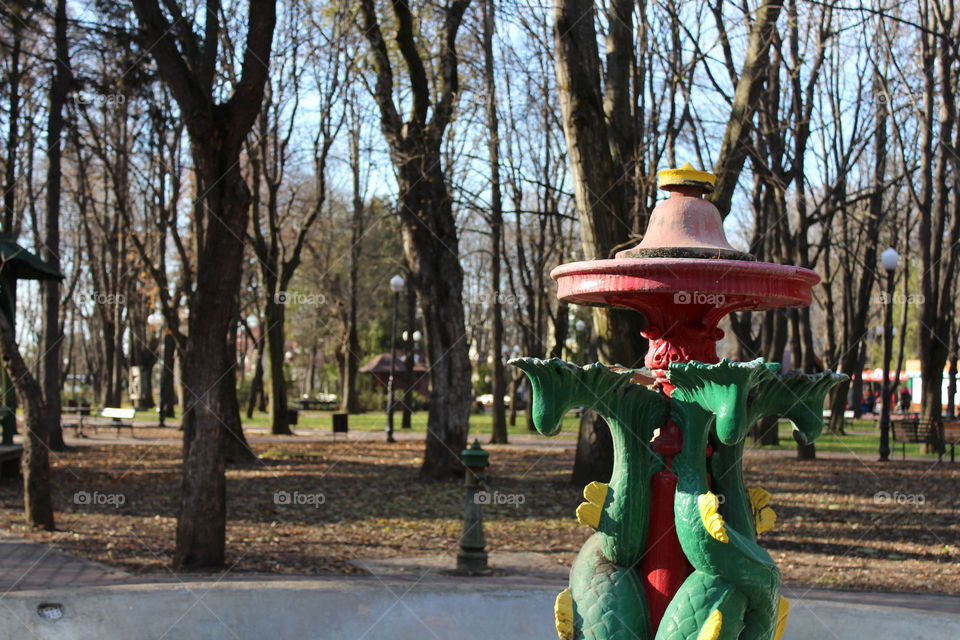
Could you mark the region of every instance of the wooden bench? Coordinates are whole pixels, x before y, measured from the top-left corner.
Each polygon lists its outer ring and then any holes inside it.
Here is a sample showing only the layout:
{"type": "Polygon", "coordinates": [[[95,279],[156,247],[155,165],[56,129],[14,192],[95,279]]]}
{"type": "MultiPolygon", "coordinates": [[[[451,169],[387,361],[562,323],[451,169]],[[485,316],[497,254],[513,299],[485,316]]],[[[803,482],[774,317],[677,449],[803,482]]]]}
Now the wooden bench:
{"type": "Polygon", "coordinates": [[[0,445],[0,478],[10,478],[19,477],[20,473],[20,463],[23,451],[23,446],[17,443],[12,445],[0,445]]]}
{"type": "Polygon", "coordinates": [[[76,421],[65,422],[61,425],[65,428],[70,428],[74,429],[74,436],[83,438],[87,437],[84,431],[85,423],[85,419],[91,415],[92,411],[91,407],[87,405],[71,407],[70,406],[62,407],[61,412],[61,416],[76,416],[76,421]]]}
{"type": "Polygon", "coordinates": [[[951,463],[955,462],[955,446],[960,443],[960,422],[956,421],[944,421],[941,425],[941,429],[939,441],[942,445],[939,452],[939,458],[941,461],[948,445],[950,449],[950,459],[951,463]]]}
{"type": "Polygon", "coordinates": [[[114,426],[117,430],[117,436],[119,436],[121,428],[126,427],[130,429],[133,435],[133,420],[136,414],[136,410],[131,408],[114,408],[109,407],[101,409],[98,416],[110,420],[109,426],[114,426]]]}
{"type": "Polygon", "coordinates": [[[299,399],[296,401],[297,407],[301,410],[335,410],[339,403],[335,400],[311,399],[299,399]]]}
{"type": "Polygon", "coordinates": [[[927,442],[929,431],[928,425],[924,425],[917,417],[911,418],[891,418],[890,425],[894,443],[900,443],[902,448],[902,459],[905,460],[905,451],[907,443],[920,443],[927,442]]]}

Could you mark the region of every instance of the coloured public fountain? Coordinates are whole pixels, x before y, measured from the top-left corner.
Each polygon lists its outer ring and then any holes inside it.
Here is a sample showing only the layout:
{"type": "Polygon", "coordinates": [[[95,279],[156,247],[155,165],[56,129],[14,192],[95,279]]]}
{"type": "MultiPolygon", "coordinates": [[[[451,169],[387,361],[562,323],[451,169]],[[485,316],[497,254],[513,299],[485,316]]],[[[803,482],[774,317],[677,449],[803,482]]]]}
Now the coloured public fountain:
{"type": "Polygon", "coordinates": [[[659,186],[670,194],[654,208],[642,243],[611,258],[560,265],[552,272],[561,300],[582,305],[621,307],[639,312],[647,321],[641,335],[650,342],[644,363],[656,382],[644,387],[640,370],[597,363],[581,367],[556,359],[517,358],[511,362],[527,374],[533,393],[535,427],[545,436],[558,433],[563,415],[573,407],[588,407],[602,416],[611,430],[615,461],[609,483],[593,481],[584,488],[585,501],[575,510],[578,521],[596,530],[579,551],[570,573],[569,586],[555,598],[556,628],[561,640],[780,640],[787,622],[789,602],[780,596],[780,573],[770,555],[757,543],[757,536],[773,526],[775,518],[767,491],[744,487],[741,468],[745,436],[752,423],[772,415],[791,419],[797,441],[810,444],[821,434],[823,398],[844,377],[833,372],[780,374],[777,363],[718,361],[715,343],[724,335],[718,323],[730,312],[806,306],[820,277],[806,268],[760,262],[732,247],[726,239],[718,209],[703,196],[711,191],[716,178],[689,165],[659,172],[659,186]]]}

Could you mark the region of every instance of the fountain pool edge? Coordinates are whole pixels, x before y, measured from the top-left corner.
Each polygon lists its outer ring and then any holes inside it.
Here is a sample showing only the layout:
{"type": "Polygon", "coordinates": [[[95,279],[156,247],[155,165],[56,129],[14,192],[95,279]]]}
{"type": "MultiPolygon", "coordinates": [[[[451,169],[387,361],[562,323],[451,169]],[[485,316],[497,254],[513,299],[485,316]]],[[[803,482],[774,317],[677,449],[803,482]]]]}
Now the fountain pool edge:
{"type": "MultiPolygon", "coordinates": [[[[0,608],[0,637],[9,640],[136,640],[161,637],[179,640],[260,639],[279,640],[422,640],[551,640],[556,637],[551,612],[557,589],[551,585],[530,586],[343,579],[316,580],[254,580],[123,585],[6,593],[0,608]],[[62,617],[50,621],[37,614],[39,605],[59,605],[62,617]]],[[[956,640],[960,635],[960,609],[954,614],[915,609],[854,604],[813,599],[795,599],[785,640],[857,639],[867,637],[902,640],[956,640]]],[[[57,616],[56,606],[47,615],[57,616]]]]}

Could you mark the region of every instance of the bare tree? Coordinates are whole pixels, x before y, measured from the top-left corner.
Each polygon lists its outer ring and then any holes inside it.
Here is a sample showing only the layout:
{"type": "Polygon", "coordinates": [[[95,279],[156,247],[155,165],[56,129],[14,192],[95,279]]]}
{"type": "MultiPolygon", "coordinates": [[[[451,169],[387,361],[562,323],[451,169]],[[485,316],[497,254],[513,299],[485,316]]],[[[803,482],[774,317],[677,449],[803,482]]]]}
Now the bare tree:
{"type": "Polygon", "coordinates": [[[336,109],[349,61],[345,59],[342,26],[345,21],[339,13],[329,18],[330,26],[321,37],[311,58],[316,74],[316,96],[319,101],[319,114],[314,141],[314,195],[312,204],[301,211],[296,197],[287,197],[283,203],[281,190],[292,152],[290,145],[299,111],[304,70],[301,63],[305,38],[301,25],[306,17],[298,3],[292,3],[284,13],[283,42],[277,48],[283,57],[276,61],[277,79],[268,82],[256,137],[249,154],[254,194],[249,240],[257,257],[265,293],[263,334],[265,338],[266,376],[268,382],[271,434],[292,435],[288,420],[288,393],[284,371],[284,357],[286,350],[286,291],[301,260],[304,243],[325,203],[327,195],[326,173],[330,149],[343,122],[343,112],[336,109]],[[290,228],[297,230],[286,238],[283,233],[290,228]]]}
{"type": "Polygon", "coordinates": [[[239,159],[244,141],[262,106],[276,16],[275,1],[250,0],[246,18],[247,31],[240,77],[227,98],[219,102],[215,85],[221,29],[220,1],[207,1],[200,21],[188,19],[177,4],[165,3],[165,12],[156,0],[134,0],[133,4],[148,52],[179,106],[191,143],[197,179],[196,285],[190,300],[189,328],[183,362],[183,386],[185,390],[183,476],[173,566],[180,567],[222,566],[225,553],[226,503],[224,436],[231,422],[239,427],[240,420],[234,384],[236,326],[238,319],[238,294],[243,258],[243,241],[252,196],[240,170],[239,159]],[[194,24],[203,24],[202,37],[194,31],[194,24]]]}
{"type": "Polygon", "coordinates": [[[458,237],[442,156],[442,143],[455,106],[459,87],[457,33],[470,0],[452,0],[440,8],[440,50],[430,67],[437,75],[431,80],[422,52],[427,43],[417,36],[414,17],[407,0],[392,1],[393,18],[396,24],[395,41],[406,67],[411,109],[406,119],[401,116],[395,101],[394,68],[373,0],[361,0],[362,29],[369,45],[376,77],[374,96],[380,111],[380,126],[389,146],[399,188],[399,209],[406,261],[417,290],[423,316],[430,369],[431,391],[426,448],[420,475],[424,479],[448,477],[460,471],[459,451],[465,446],[472,395],[463,306],[463,275],[458,252],[458,237]]]}
{"type": "Polygon", "coordinates": [[[358,318],[358,296],[360,263],[363,250],[364,224],[364,190],[361,180],[361,134],[362,118],[356,103],[358,97],[351,91],[349,110],[349,160],[351,180],[351,205],[348,280],[348,298],[346,302],[346,313],[343,344],[340,351],[342,361],[341,410],[350,413],[359,412],[360,406],[357,383],[360,353],[358,318]]]}
{"type": "Polygon", "coordinates": [[[8,376],[13,382],[24,411],[23,421],[25,428],[24,450],[22,459],[25,517],[31,526],[53,531],[55,526],[51,494],[48,435],[48,418],[42,388],[24,361],[16,343],[12,325],[5,312],[0,312],[0,353],[8,376]]]}
{"type": "MultiPolygon", "coordinates": [[[[648,151],[665,145],[672,161],[680,128],[691,123],[688,107],[676,113],[673,97],[678,90],[689,104],[693,65],[665,52],[670,87],[663,92],[671,97],[664,114],[657,102],[645,103],[649,93],[647,66],[637,64],[634,46],[634,1],[622,0],[605,4],[603,16],[606,24],[606,64],[602,67],[598,50],[594,3],[584,0],[563,0],[555,6],[556,67],[565,134],[580,221],[580,242],[585,259],[611,258],[616,251],[627,247],[645,227],[654,194],[651,178],[661,157],[648,151]],[[648,116],[656,126],[645,125],[648,116]]],[[[760,88],[773,29],[782,6],[774,0],[763,0],[752,25],[749,44],[736,84],[727,133],[715,166],[722,176],[716,195],[723,196],[726,182],[736,184],[745,151],[741,144],[744,129],[753,116],[756,95],[760,88]]],[[[639,314],[617,309],[595,309],[593,314],[599,360],[634,367],[642,364],[647,345],[640,334],[643,324],[639,314]]],[[[606,425],[592,412],[587,412],[582,422],[573,482],[583,483],[608,476],[612,460],[606,425]]],[[[679,52],[680,15],[671,12],[666,15],[668,51],[679,52]]],[[[651,50],[658,46],[646,17],[641,18],[638,35],[651,50]]]]}
{"type": "MultiPolygon", "coordinates": [[[[66,0],[57,0],[54,18],[54,62],[55,70],[50,90],[47,132],[47,186],[44,228],[44,240],[39,256],[55,271],[60,271],[60,227],[62,142],[64,125],[63,110],[72,82],[67,36],[67,19],[66,0]]],[[[60,279],[48,279],[41,283],[43,314],[41,374],[49,443],[54,450],[65,450],[60,422],[61,356],[62,331],[60,323],[60,279]]]]}
{"type": "Polygon", "coordinates": [[[503,228],[503,208],[500,173],[500,141],[493,45],[495,26],[495,8],[493,0],[482,0],[483,23],[482,32],[482,45],[484,64],[484,87],[486,91],[486,122],[489,133],[488,144],[491,198],[490,209],[490,252],[491,257],[490,288],[490,317],[492,321],[492,338],[490,346],[492,365],[492,426],[491,443],[506,443],[508,439],[504,398],[506,388],[503,352],[504,340],[503,309],[503,292],[501,288],[501,255],[503,228]]]}
{"type": "Polygon", "coordinates": [[[951,326],[954,321],[954,295],[960,258],[960,199],[957,195],[960,178],[958,162],[956,95],[959,86],[957,63],[960,56],[960,24],[953,1],[924,0],[920,5],[923,90],[921,113],[922,134],[920,165],[920,189],[917,195],[919,215],[919,237],[921,253],[921,289],[923,296],[919,329],[919,347],[923,385],[922,403],[924,418],[938,424],[942,418],[942,374],[950,353],[951,326]]]}

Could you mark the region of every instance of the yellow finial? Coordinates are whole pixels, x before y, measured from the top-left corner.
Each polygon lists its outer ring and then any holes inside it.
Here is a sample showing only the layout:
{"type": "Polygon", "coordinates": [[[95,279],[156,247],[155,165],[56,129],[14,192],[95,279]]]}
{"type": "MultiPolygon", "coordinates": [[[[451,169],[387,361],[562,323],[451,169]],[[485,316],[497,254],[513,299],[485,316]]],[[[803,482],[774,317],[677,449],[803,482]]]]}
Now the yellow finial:
{"type": "Polygon", "coordinates": [[[688,162],[676,169],[669,169],[658,171],[658,185],[660,189],[670,186],[693,186],[703,188],[705,192],[709,192],[713,190],[716,180],[715,176],[708,172],[697,170],[688,162]]]}

